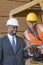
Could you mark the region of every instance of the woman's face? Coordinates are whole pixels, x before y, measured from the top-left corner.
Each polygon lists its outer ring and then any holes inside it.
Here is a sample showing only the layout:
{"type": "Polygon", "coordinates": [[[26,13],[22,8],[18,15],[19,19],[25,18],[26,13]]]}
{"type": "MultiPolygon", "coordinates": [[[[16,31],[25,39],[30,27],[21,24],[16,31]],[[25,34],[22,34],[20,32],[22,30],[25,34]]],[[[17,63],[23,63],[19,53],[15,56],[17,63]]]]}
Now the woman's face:
{"type": "Polygon", "coordinates": [[[30,27],[30,29],[34,29],[33,28],[36,23],[30,23],[29,22],[28,27],[30,27]]]}

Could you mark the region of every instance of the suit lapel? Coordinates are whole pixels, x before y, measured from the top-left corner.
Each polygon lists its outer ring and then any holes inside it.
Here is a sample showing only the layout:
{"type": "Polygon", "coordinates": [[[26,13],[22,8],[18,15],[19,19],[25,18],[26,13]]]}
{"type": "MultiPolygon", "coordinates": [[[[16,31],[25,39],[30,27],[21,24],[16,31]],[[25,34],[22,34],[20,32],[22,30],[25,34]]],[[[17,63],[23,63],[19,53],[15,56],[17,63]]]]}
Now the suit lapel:
{"type": "Polygon", "coordinates": [[[6,37],[6,43],[10,49],[11,50],[14,52],[13,48],[7,35],[6,37]]]}
{"type": "MultiPolygon", "coordinates": [[[[16,35],[16,53],[18,53],[20,49],[20,40],[16,35]]],[[[6,39],[6,43],[13,52],[15,53],[12,46],[8,37],[7,35],[5,38],[6,39]]]]}

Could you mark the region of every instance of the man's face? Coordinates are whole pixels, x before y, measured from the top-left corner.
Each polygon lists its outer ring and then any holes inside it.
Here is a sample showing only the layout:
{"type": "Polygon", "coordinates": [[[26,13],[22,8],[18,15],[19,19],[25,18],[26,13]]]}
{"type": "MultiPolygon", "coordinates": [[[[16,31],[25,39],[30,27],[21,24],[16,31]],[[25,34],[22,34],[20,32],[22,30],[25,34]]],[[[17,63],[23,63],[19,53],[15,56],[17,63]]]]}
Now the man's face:
{"type": "Polygon", "coordinates": [[[17,30],[17,26],[9,26],[7,27],[8,29],[8,33],[11,35],[16,35],[17,30]]]}

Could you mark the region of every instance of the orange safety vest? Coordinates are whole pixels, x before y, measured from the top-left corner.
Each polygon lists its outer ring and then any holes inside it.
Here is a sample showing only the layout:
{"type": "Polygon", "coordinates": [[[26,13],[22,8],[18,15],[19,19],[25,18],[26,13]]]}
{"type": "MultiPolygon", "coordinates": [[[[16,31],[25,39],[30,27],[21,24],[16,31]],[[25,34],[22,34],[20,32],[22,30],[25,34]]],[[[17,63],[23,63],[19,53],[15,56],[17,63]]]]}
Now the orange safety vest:
{"type": "MultiPolygon", "coordinates": [[[[39,38],[43,41],[43,31],[42,31],[41,32],[40,27],[36,26],[36,27],[38,34],[39,38]]],[[[42,29],[43,30],[43,24],[41,24],[42,29]]]]}
{"type": "MultiPolygon", "coordinates": [[[[38,33],[38,35],[40,39],[40,40],[35,37],[30,31],[28,34],[29,39],[30,37],[31,42],[35,43],[33,44],[39,44],[37,45],[43,46],[43,32],[41,30],[40,26],[43,28],[43,24],[40,25],[40,23],[39,25],[41,26],[36,25],[36,29],[38,33]]],[[[26,39],[26,37],[27,35],[25,31],[23,34],[26,39]]],[[[41,50],[41,54],[43,54],[43,47],[41,50]]]]}

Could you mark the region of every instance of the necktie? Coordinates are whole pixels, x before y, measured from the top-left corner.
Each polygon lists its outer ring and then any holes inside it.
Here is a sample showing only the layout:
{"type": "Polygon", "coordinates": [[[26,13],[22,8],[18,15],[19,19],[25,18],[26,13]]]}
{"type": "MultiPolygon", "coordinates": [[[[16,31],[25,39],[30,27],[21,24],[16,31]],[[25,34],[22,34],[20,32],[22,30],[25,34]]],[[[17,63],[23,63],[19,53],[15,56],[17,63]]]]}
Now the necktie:
{"type": "Polygon", "coordinates": [[[16,47],[14,37],[12,37],[12,44],[14,52],[16,53],[16,47]]]}

